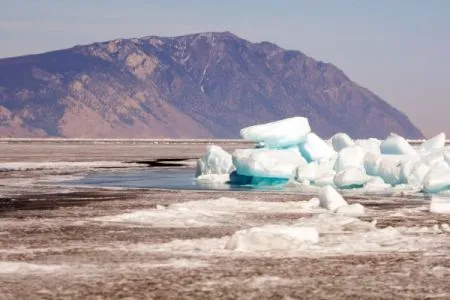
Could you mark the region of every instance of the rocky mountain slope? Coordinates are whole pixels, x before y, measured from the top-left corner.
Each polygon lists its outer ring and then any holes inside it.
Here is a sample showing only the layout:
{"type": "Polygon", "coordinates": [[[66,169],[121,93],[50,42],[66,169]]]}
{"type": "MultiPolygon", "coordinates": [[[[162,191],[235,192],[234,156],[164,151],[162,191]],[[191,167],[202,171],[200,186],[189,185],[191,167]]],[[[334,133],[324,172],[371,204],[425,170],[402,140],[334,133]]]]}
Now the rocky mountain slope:
{"type": "Polygon", "coordinates": [[[148,37],[137,39],[123,39],[99,43],[46,53],[5,59],[0,59],[0,136],[30,137],[36,136],[91,137],[188,137],[197,138],[214,137],[221,138],[238,137],[241,127],[297,115],[308,117],[314,131],[326,137],[341,131],[349,133],[353,137],[384,137],[392,131],[410,138],[419,138],[423,135],[409,120],[406,116],[366,89],[351,81],[343,72],[333,65],[315,60],[298,51],[287,51],[269,42],[251,43],[228,32],[218,33],[205,33],[176,37],[148,37]]]}

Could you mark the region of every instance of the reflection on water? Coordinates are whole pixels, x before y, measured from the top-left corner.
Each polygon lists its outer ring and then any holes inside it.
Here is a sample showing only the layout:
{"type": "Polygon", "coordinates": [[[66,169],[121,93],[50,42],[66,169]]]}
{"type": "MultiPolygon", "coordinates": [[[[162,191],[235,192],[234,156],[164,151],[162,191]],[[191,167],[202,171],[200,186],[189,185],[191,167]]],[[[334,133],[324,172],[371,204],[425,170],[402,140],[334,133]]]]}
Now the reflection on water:
{"type": "Polygon", "coordinates": [[[182,168],[165,169],[159,168],[154,169],[136,170],[130,170],[126,172],[109,172],[93,174],[87,176],[83,179],[65,182],[65,184],[86,185],[109,187],[136,188],[152,188],[171,189],[212,190],[234,190],[238,191],[255,189],[262,190],[282,190],[283,186],[276,186],[258,187],[247,185],[232,185],[224,183],[207,181],[197,181],[195,178],[195,173],[194,169],[182,168]]]}

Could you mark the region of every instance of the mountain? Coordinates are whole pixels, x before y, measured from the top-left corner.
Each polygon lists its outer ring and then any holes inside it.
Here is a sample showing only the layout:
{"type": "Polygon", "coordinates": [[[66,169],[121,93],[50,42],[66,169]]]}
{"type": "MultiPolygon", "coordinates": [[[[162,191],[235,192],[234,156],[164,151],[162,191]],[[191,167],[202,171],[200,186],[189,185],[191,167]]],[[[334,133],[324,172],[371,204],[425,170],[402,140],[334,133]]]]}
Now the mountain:
{"type": "Polygon", "coordinates": [[[345,132],[354,138],[367,137],[383,138],[391,132],[410,138],[422,138],[422,134],[409,120],[406,116],[371,92],[353,82],[340,70],[332,64],[317,61],[298,51],[285,50],[270,42],[252,43],[227,32],[195,34],[177,37],[159,37],[153,36],[136,39],[121,39],[40,54],[0,59],[0,136],[31,137],[49,136],[115,138],[161,137],[222,138],[238,137],[240,128],[254,124],[298,115],[308,117],[314,131],[326,138],[337,132],[345,132]]]}

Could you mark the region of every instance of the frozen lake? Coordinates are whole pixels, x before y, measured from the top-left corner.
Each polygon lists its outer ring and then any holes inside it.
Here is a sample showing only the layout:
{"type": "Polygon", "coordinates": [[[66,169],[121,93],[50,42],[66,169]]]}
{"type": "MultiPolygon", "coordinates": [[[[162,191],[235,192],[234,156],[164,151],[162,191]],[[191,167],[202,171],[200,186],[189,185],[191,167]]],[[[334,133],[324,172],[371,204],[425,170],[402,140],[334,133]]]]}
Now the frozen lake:
{"type": "MultiPolygon", "coordinates": [[[[328,299],[369,298],[377,299],[432,298],[447,299],[450,294],[450,266],[448,256],[450,249],[450,215],[430,213],[430,197],[400,191],[391,195],[351,193],[343,194],[348,203],[365,205],[365,214],[359,217],[348,217],[329,212],[315,205],[311,199],[317,196],[317,191],[301,192],[260,191],[244,192],[236,187],[202,186],[195,182],[193,167],[147,168],[160,158],[179,159],[192,159],[204,153],[205,143],[183,143],[87,141],[20,141],[0,143],[0,227],[0,299],[90,299],[93,295],[100,299],[124,299],[130,294],[139,299],[218,299],[229,297],[238,299],[273,298],[289,299],[318,298],[328,299]],[[251,228],[281,228],[287,233],[299,227],[313,227],[317,229],[319,239],[316,243],[293,245],[291,240],[278,237],[272,239],[270,230],[256,237],[258,245],[244,235],[238,250],[227,248],[233,235],[251,228]],[[251,247],[262,248],[281,248],[269,251],[254,251],[251,247]]],[[[249,146],[231,141],[217,143],[229,151],[249,146]]]]}

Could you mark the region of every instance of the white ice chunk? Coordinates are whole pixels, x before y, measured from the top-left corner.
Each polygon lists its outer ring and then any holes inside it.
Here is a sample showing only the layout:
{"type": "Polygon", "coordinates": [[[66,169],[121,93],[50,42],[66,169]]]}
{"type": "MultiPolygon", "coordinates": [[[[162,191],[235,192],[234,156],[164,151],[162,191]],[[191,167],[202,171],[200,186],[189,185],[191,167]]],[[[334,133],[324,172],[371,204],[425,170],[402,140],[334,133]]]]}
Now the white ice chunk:
{"type": "Polygon", "coordinates": [[[364,189],[370,191],[381,191],[392,188],[393,187],[389,184],[385,183],[383,179],[380,177],[372,176],[368,176],[369,178],[364,185],[364,189]]]}
{"type": "Polygon", "coordinates": [[[353,140],[345,133],[337,133],[331,138],[331,142],[334,149],[334,150],[338,152],[345,148],[352,146],[355,144],[353,140]]]}
{"type": "Polygon", "coordinates": [[[364,184],[368,179],[367,175],[359,168],[354,167],[350,167],[346,169],[337,173],[334,177],[334,184],[339,188],[347,188],[362,187],[364,184]]]}
{"type": "Polygon", "coordinates": [[[296,248],[306,243],[317,243],[319,240],[319,235],[317,229],[313,227],[304,227],[280,225],[264,225],[264,226],[241,230],[234,233],[226,244],[225,249],[229,250],[250,251],[262,251],[286,249],[291,249],[296,248]]]}
{"type": "Polygon", "coordinates": [[[417,153],[414,149],[403,137],[393,134],[389,136],[381,143],[380,148],[382,154],[407,155],[416,155],[417,153]]]}
{"type": "Polygon", "coordinates": [[[320,206],[331,211],[336,211],[339,207],[348,205],[346,201],[344,199],[333,187],[329,186],[322,187],[319,193],[320,206]]]}
{"type": "Polygon", "coordinates": [[[366,152],[370,152],[378,154],[381,154],[380,149],[381,141],[377,139],[373,138],[369,138],[369,139],[356,140],[355,143],[357,145],[362,147],[366,152]]]}
{"type": "Polygon", "coordinates": [[[445,145],[446,140],[446,136],[443,132],[429,139],[422,143],[420,147],[419,146],[419,151],[427,152],[430,151],[436,150],[444,147],[445,145]]]}
{"type": "Polygon", "coordinates": [[[328,185],[330,186],[334,186],[334,181],[335,171],[333,171],[329,173],[317,178],[314,180],[314,184],[319,187],[323,187],[328,185]]]}
{"type": "Polygon", "coordinates": [[[424,181],[423,191],[426,192],[431,193],[435,193],[443,191],[450,189],[450,169],[446,169],[434,168],[436,169],[431,169],[427,175],[425,176],[424,181]]]}
{"type": "Polygon", "coordinates": [[[337,172],[345,170],[346,168],[351,167],[364,168],[363,164],[365,155],[366,153],[362,147],[358,146],[351,146],[353,147],[348,147],[341,150],[338,154],[336,162],[334,167],[337,172]]]}
{"type": "Polygon", "coordinates": [[[303,141],[305,137],[311,130],[308,119],[303,117],[294,117],[272,122],[243,128],[240,132],[241,136],[245,139],[257,142],[263,142],[266,147],[281,147],[295,145],[303,141]]]}
{"type": "Polygon", "coordinates": [[[336,152],[323,140],[314,133],[310,133],[306,135],[306,136],[304,141],[299,144],[299,147],[302,154],[308,161],[317,161],[322,159],[326,159],[332,157],[336,152]]]}
{"type": "Polygon", "coordinates": [[[431,200],[430,207],[429,209],[431,213],[444,214],[450,214],[450,198],[439,197],[433,196],[431,200]]]}
{"type": "Polygon", "coordinates": [[[415,155],[414,157],[403,155],[379,155],[372,153],[367,153],[364,159],[364,165],[366,172],[368,175],[381,177],[384,181],[384,182],[392,185],[396,185],[406,183],[405,177],[403,173],[403,166],[406,162],[411,161],[417,161],[418,158],[415,155]]]}
{"type": "Polygon", "coordinates": [[[336,211],[336,213],[351,217],[357,217],[364,216],[365,212],[365,210],[364,206],[358,203],[348,205],[339,207],[336,211]]]}
{"type": "Polygon", "coordinates": [[[312,162],[307,164],[299,166],[296,169],[296,174],[295,179],[298,181],[309,180],[309,181],[313,180],[318,176],[319,168],[318,162],[312,162]]]}
{"type": "Polygon", "coordinates": [[[450,154],[450,150],[448,149],[442,148],[444,149],[440,149],[429,152],[423,156],[422,160],[423,162],[431,167],[434,167],[438,165],[442,165],[442,162],[445,162],[447,166],[449,162],[448,159],[450,154]]]}
{"type": "Polygon", "coordinates": [[[331,174],[333,177],[336,172],[332,169],[332,163],[325,162],[321,163],[320,164],[318,161],[314,161],[307,164],[301,165],[296,168],[296,174],[295,179],[300,182],[304,180],[314,181],[329,174],[331,174]]]}
{"type": "Polygon", "coordinates": [[[197,161],[196,177],[203,175],[212,174],[228,174],[232,172],[234,168],[232,161],[232,156],[227,152],[220,147],[215,145],[211,145],[207,147],[206,153],[197,161]]]}
{"type": "Polygon", "coordinates": [[[239,149],[234,151],[232,158],[234,165],[238,174],[242,175],[258,177],[275,178],[294,178],[297,166],[305,165],[306,163],[305,159],[301,156],[297,148],[281,149],[239,149]]]}
{"type": "Polygon", "coordinates": [[[406,183],[415,187],[421,187],[423,184],[423,180],[430,170],[430,167],[420,161],[407,161],[402,164],[401,173],[401,177],[403,177],[402,182],[406,183]]]}

